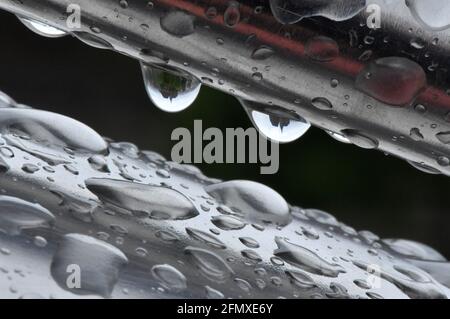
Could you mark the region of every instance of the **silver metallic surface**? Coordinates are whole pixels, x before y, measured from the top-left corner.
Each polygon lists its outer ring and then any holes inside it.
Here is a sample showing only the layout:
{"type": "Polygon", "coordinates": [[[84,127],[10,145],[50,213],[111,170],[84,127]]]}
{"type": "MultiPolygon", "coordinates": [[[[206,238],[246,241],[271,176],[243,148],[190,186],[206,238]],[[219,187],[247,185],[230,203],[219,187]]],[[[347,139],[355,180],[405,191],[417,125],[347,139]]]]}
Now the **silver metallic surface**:
{"type": "MultiPolygon", "coordinates": [[[[368,148],[377,148],[386,153],[406,159],[419,168],[429,172],[450,174],[449,124],[450,98],[448,94],[449,30],[436,31],[426,27],[403,0],[367,0],[367,8],[349,20],[337,22],[321,17],[304,19],[297,23],[282,25],[273,16],[267,1],[196,1],[166,0],[157,1],[79,0],[0,0],[0,8],[40,21],[71,33],[88,43],[105,48],[110,48],[149,64],[165,64],[185,70],[201,79],[203,83],[241,98],[292,110],[320,128],[343,135],[357,145],[368,148]],[[380,98],[356,87],[357,78],[365,75],[364,68],[383,57],[405,58],[426,73],[426,86],[414,89],[414,81],[404,83],[392,93],[402,95],[401,89],[412,91],[401,106],[391,106],[388,98],[380,98]],[[338,45],[339,55],[326,62],[320,62],[308,56],[308,46],[325,37],[338,45]],[[67,8],[74,3],[81,8],[81,29],[67,27],[67,8]],[[366,25],[374,4],[380,7],[380,29],[371,29],[366,25]],[[313,101],[324,101],[328,100],[332,108],[315,107],[313,101]],[[257,49],[268,49],[257,55],[257,49]]],[[[391,76],[387,73],[381,75],[380,85],[391,76]]],[[[397,75],[394,68],[391,75],[397,75]]],[[[430,5],[437,5],[435,0],[430,5]]]]}

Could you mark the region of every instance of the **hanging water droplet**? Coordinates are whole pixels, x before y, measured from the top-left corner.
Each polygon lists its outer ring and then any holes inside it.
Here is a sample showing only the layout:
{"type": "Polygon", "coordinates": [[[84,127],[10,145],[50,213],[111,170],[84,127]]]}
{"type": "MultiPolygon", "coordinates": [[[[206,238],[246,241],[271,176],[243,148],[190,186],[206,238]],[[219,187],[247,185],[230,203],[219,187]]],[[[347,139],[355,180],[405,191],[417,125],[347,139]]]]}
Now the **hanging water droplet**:
{"type": "Polygon", "coordinates": [[[280,143],[286,143],[291,142],[299,138],[305,134],[311,126],[309,122],[296,114],[269,106],[250,101],[240,100],[241,103],[248,115],[251,121],[261,134],[267,138],[280,143]]]}
{"type": "Polygon", "coordinates": [[[334,132],[326,130],[325,132],[333,138],[338,141],[347,144],[351,144],[350,140],[343,135],[339,133],[334,132]]]}
{"type": "MultiPolygon", "coordinates": [[[[207,193],[214,197],[220,202],[245,214],[246,219],[252,221],[257,221],[270,222],[279,225],[286,225],[290,222],[292,217],[287,203],[284,198],[272,189],[262,184],[254,182],[242,180],[232,181],[209,185],[205,189],[207,193]]],[[[224,215],[221,217],[230,217],[232,216],[224,215]]]]}
{"type": "Polygon", "coordinates": [[[421,163],[412,161],[408,161],[409,164],[415,168],[425,173],[432,174],[440,174],[442,173],[438,170],[430,166],[425,164],[426,163],[421,163]]]}
{"type": "Polygon", "coordinates": [[[62,37],[68,34],[64,31],[39,21],[28,18],[18,16],[18,19],[28,28],[32,31],[39,35],[51,38],[55,38],[62,37]]]}
{"type": "Polygon", "coordinates": [[[151,271],[154,277],[167,289],[176,292],[184,291],[187,287],[187,281],[184,275],[178,270],[172,266],[166,264],[162,265],[156,265],[152,267],[151,271]]]}
{"type": "Polygon", "coordinates": [[[164,68],[156,65],[147,65],[142,63],[142,71],[146,90],[150,98],[155,105],[162,110],[168,112],[178,112],[183,110],[190,106],[194,102],[198,95],[201,87],[201,82],[195,77],[183,71],[171,68],[165,66],[164,68]]]}
{"type": "Polygon", "coordinates": [[[13,107],[17,105],[17,103],[9,96],[3,92],[0,91],[0,106],[1,108],[6,107],[13,107]]]}
{"type": "Polygon", "coordinates": [[[160,22],[161,28],[168,33],[174,36],[179,37],[184,37],[189,35],[195,32],[195,17],[183,11],[170,11],[161,17],[160,22]]]}

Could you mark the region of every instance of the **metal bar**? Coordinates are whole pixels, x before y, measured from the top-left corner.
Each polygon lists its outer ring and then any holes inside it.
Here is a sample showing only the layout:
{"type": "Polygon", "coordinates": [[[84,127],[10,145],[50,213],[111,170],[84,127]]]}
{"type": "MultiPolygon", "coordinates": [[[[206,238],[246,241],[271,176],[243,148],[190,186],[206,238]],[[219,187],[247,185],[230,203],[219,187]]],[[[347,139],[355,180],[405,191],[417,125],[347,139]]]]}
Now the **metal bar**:
{"type": "Polygon", "coordinates": [[[66,31],[93,45],[114,50],[148,64],[164,65],[181,69],[201,79],[204,84],[248,100],[289,112],[293,112],[337,137],[365,148],[374,148],[409,161],[418,168],[429,172],[450,175],[450,104],[448,71],[449,65],[450,31],[444,27],[428,26],[420,8],[413,7],[417,1],[403,1],[371,0],[355,16],[344,21],[337,21],[319,16],[310,17],[293,24],[281,24],[272,14],[268,1],[182,0],[139,1],[97,0],[26,0],[22,1],[0,0],[0,7],[21,16],[32,18],[66,31]],[[75,4],[81,8],[81,25],[79,29],[68,28],[68,7],[75,4]],[[370,20],[373,8],[380,8],[380,28],[371,28],[370,20]]]}

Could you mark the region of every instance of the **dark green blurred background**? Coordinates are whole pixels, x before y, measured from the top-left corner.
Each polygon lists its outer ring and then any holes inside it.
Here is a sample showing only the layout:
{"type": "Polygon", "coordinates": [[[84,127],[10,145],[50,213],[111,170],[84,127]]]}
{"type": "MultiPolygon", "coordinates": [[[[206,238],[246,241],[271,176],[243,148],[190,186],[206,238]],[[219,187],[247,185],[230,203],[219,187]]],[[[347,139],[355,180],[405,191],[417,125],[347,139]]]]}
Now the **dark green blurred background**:
{"type": "MultiPolygon", "coordinates": [[[[68,115],[88,124],[103,135],[114,139],[133,142],[142,148],[155,150],[169,158],[171,147],[175,144],[169,140],[172,130],[180,126],[192,128],[194,119],[203,119],[203,127],[249,127],[251,123],[237,101],[232,97],[214,90],[204,87],[197,102],[188,110],[177,114],[164,113],[152,105],[145,92],[138,62],[114,53],[91,48],[72,38],[54,39],[43,38],[29,31],[12,15],[0,11],[0,89],[22,103],[68,115]]],[[[294,143],[281,146],[279,172],[275,175],[259,175],[259,165],[228,164],[220,165],[201,165],[201,169],[209,176],[227,179],[250,179],[267,184],[281,193],[290,203],[305,207],[319,208],[330,212],[343,221],[359,229],[369,229],[384,237],[408,238],[424,242],[435,247],[449,258],[450,244],[448,237],[450,222],[449,199],[450,177],[427,175],[416,170],[403,161],[386,156],[379,152],[364,150],[337,142],[318,129],[313,128],[302,138],[294,143]]]]}

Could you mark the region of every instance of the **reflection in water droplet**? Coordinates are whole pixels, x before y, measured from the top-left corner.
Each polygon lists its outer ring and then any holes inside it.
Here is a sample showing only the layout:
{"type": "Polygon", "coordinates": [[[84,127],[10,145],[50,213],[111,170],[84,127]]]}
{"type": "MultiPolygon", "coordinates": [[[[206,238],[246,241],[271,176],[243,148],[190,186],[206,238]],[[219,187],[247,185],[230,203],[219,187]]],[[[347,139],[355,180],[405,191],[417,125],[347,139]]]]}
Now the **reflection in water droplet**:
{"type": "Polygon", "coordinates": [[[32,31],[39,35],[51,38],[55,38],[62,37],[68,34],[67,33],[67,32],[46,24],[39,21],[23,17],[18,16],[18,19],[28,28],[32,31]]]}
{"type": "Polygon", "coordinates": [[[160,24],[162,29],[168,33],[174,36],[179,37],[184,37],[189,35],[195,32],[195,17],[185,12],[181,11],[169,11],[167,14],[162,16],[160,20],[160,24]]]}
{"type": "Polygon", "coordinates": [[[170,265],[165,264],[163,265],[156,265],[152,267],[151,271],[154,277],[166,288],[171,291],[178,292],[185,290],[187,287],[187,281],[184,275],[178,270],[170,265]]]}
{"type": "Polygon", "coordinates": [[[126,256],[117,248],[109,244],[89,236],[78,234],[68,234],[63,237],[53,258],[51,266],[51,275],[61,288],[76,294],[85,295],[91,294],[109,297],[118,279],[120,269],[128,263],[126,256]],[[79,287],[72,285],[77,283],[79,278],[79,287]]]}
{"type": "Polygon", "coordinates": [[[426,76],[424,71],[420,65],[413,61],[402,57],[388,57],[378,59],[370,63],[358,74],[356,81],[356,86],[359,90],[380,101],[390,105],[399,107],[404,106],[412,102],[415,98],[427,84],[426,76]]]}
{"type": "Polygon", "coordinates": [[[0,198],[0,231],[12,235],[19,235],[22,229],[29,229],[43,227],[49,227],[53,222],[55,218],[53,214],[40,205],[31,203],[18,198],[2,195],[0,198]]]}
{"type": "MultiPolygon", "coordinates": [[[[279,225],[287,225],[291,220],[291,216],[288,204],[282,196],[272,189],[262,184],[254,182],[242,180],[232,181],[209,185],[205,189],[207,193],[214,197],[220,202],[232,208],[236,209],[244,214],[245,218],[250,221],[269,222],[279,225]]],[[[223,217],[232,217],[227,215],[223,215],[223,217]]]]}
{"type": "Polygon", "coordinates": [[[155,105],[162,110],[168,112],[178,112],[183,110],[190,106],[194,102],[198,95],[201,87],[201,82],[195,77],[183,71],[172,68],[153,65],[142,64],[141,66],[146,90],[150,98],[155,105]]]}
{"type": "Polygon", "coordinates": [[[254,50],[251,56],[252,59],[259,60],[263,60],[267,59],[273,55],[274,54],[274,50],[272,48],[263,45],[259,47],[254,50]]]}
{"type": "Polygon", "coordinates": [[[103,201],[110,204],[127,209],[132,212],[146,212],[151,218],[158,219],[164,219],[175,220],[192,218],[198,215],[197,211],[190,201],[182,194],[172,189],[158,186],[154,186],[124,181],[108,179],[91,178],[85,181],[87,188],[99,197],[103,201]]]}
{"type": "Polygon", "coordinates": [[[250,101],[240,100],[241,103],[253,124],[263,136],[276,142],[283,143],[291,142],[299,138],[305,134],[311,126],[309,122],[294,113],[293,113],[265,105],[250,101]]]}
{"type": "Polygon", "coordinates": [[[302,1],[294,0],[270,0],[270,5],[274,16],[280,23],[287,24],[295,23],[304,18],[316,16],[322,16],[337,21],[341,21],[349,19],[354,16],[364,8],[366,4],[366,0],[313,0],[302,1]]]}

